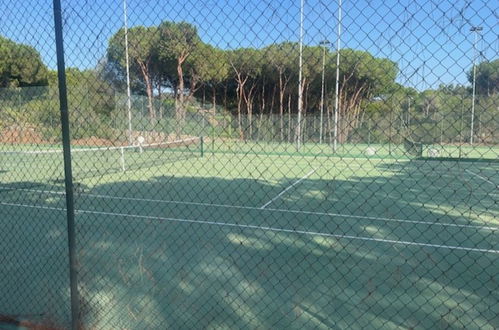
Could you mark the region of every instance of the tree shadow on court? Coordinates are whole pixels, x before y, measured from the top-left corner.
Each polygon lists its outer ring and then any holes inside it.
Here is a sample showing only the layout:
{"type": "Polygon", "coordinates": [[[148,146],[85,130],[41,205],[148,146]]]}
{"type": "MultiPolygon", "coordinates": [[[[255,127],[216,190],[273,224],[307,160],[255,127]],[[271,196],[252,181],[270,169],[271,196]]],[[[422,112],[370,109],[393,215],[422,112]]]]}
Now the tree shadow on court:
{"type": "Polygon", "coordinates": [[[70,316],[69,303],[69,293],[67,227],[66,212],[62,209],[65,205],[51,195],[47,195],[40,192],[59,190],[58,186],[36,182],[20,182],[2,183],[0,190],[0,255],[0,328],[9,324],[15,324],[30,327],[45,325],[49,328],[68,324],[70,316]]]}
{"type": "Polygon", "coordinates": [[[437,194],[425,192],[426,186],[409,171],[396,171],[389,175],[352,177],[348,180],[328,179],[311,179],[298,185],[273,204],[272,210],[261,210],[260,206],[294,182],[295,178],[272,184],[260,180],[162,176],[146,181],[115,182],[98,186],[87,193],[138,198],[143,200],[110,199],[81,195],[78,202],[79,208],[96,212],[78,215],[82,288],[88,302],[99,313],[88,322],[115,327],[130,325],[140,327],[203,328],[216,327],[239,328],[368,327],[412,327],[497,326],[499,322],[491,307],[498,306],[498,284],[493,274],[498,273],[498,254],[474,251],[475,248],[491,249],[499,244],[497,233],[480,227],[479,220],[460,212],[440,214],[438,208],[450,211],[457,207],[449,197],[435,200],[437,194]],[[478,227],[455,227],[396,221],[411,220],[472,225],[478,227]],[[340,213],[344,216],[275,211],[275,209],[340,213]],[[346,215],[370,215],[372,218],[354,218],[346,215]],[[179,201],[184,203],[161,203],[154,200],[179,201]],[[234,205],[243,207],[210,206],[206,204],[234,205]],[[460,250],[453,247],[466,247],[472,250],[460,250]],[[411,245],[406,242],[416,242],[422,245],[411,245]]]}
{"type": "MultiPolygon", "coordinates": [[[[221,178],[160,176],[144,181],[119,180],[84,189],[76,196],[79,279],[83,318],[88,327],[105,328],[352,328],[371,327],[393,328],[499,327],[499,319],[493,311],[499,307],[498,254],[476,251],[472,249],[493,249],[499,245],[498,232],[480,227],[480,219],[459,210],[470,206],[452,200],[452,193],[439,196],[436,192],[428,193],[425,178],[415,178],[414,172],[379,168],[391,172],[373,176],[352,176],[347,179],[339,179],[333,176],[305,180],[289,190],[267,208],[260,208],[298,179],[294,178],[273,182],[242,178],[230,180],[221,178]],[[443,226],[437,223],[472,225],[461,227],[443,226]]],[[[48,198],[31,202],[44,206],[58,205],[56,201],[48,198]]],[[[478,211],[485,207],[471,201],[478,211]]]]}

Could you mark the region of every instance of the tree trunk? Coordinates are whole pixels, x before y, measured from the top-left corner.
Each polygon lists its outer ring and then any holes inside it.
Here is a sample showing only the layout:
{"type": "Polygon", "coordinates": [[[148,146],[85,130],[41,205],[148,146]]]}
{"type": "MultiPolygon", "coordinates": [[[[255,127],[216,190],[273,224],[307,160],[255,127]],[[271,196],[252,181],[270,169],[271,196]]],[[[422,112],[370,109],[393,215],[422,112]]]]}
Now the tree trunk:
{"type": "Polygon", "coordinates": [[[148,112],[151,124],[152,125],[154,125],[154,123],[156,115],[153,106],[153,85],[152,80],[150,76],[148,63],[140,62],[139,61],[139,66],[146,85],[146,92],[148,100],[148,112]]]}
{"type": "Polygon", "coordinates": [[[238,124],[240,139],[244,141],[244,135],[242,125],[242,102],[243,102],[245,98],[245,94],[244,87],[248,79],[248,77],[247,77],[243,79],[240,73],[236,70],[235,70],[237,78],[236,79],[238,85],[236,89],[236,91],[238,98],[238,124]]]}
{"type": "Polygon", "coordinates": [[[183,59],[179,58],[177,63],[178,85],[178,100],[176,112],[177,130],[177,135],[179,135],[180,134],[185,115],[184,114],[184,81],[182,63],[183,65],[183,59]]]}
{"type": "MultiPolygon", "coordinates": [[[[185,98],[185,103],[190,104],[194,98],[194,94],[202,87],[203,87],[203,108],[204,106],[204,85],[200,80],[198,75],[191,71],[190,76],[190,80],[189,93],[186,99],[185,98]]],[[[184,118],[186,113],[184,111],[184,118]]]]}
{"type": "Polygon", "coordinates": [[[338,142],[343,143],[347,141],[349,135],[352,130],[358,127],[359,119],[361,115],[361,105],[362,99],[369,97],[369,93],[365,91],[367,86],[363,85],[360,86],[356,85],[350,89],[356,91],[351,95],[348,94],[348,90],[346,90],[342,87],[340,90],[339,94],[341,105],[339,113],[338,136],[338,142]]]}
{"type": "Polygon", "coordinates": [[[257,141],[260,141],[261,139],[261,133],[263,130],[262,131],[263,117],[263,111],[261,112],[260,113],[258,126],[257,137],[256,136],[257,141]]]}
{"type": "Polygon", "coordinates": [[[214,115],[216,112],[216,88],[214,84],[212,87],[212,93],[213,93],[212,97],[213,113],[214,115]]]}
{"type": "Polygon", "coordinates": [[[202,108],[204,111],[206,100],[206,89],[204,83],[203,85],[203,91],[202,104],[202,108]]]}
{"type": "MultiPolygon", "coordinates": [[[[254,95],[254,91],[256,86],[256,82],[253,82],[250,88],[246,94],[244,91],[244,87],[242,88],[243,90],[242,96],[244,99],[246,105],[247,113],[247,118],[249,129],[249,135],[251,140],[252,138],[253,128],[252,117],[253,111],[254,95]]],[[[245,82],[247,79],[246,77],[245,82]]]]}
{"type": "Polygon", "coordinates": [[[259,138],[262,122],[262,115],[265,111],[266,106],[265,93],[265,81],[264,79],[262,84],[261,103],[261,108],[259,112],[260,112],[260,119],[257,126],[257,141],[259,138]]]}
{"type": "Polygon", "coordinates": [[[153,105],[153,88],[152,83],[148,75],[145,77],[146,86],[146,90],[148,101],[148,109],[151,125],[154,125],[155,121],[156,114],[153,105]]]}
{"type": "Polygon", "coordinates": [[[260,112],[263,113],[265,110],[266,105],[265,98],[265,80],[262,85],[261,103],[261,108],[260,112]]]}
{"type": "Polygon", "coordinates": [[[239,136],[241,140],[244,140],[244,136],[242,128],[242,122],[241,111],[243,98],[242,95],[242,87],[239,83],[236,91],[238,95],[238,107],[237,105],[238,113],[238,124],[239,136]]]}
{"type": "Polygon", "coordinates": [[[327,131],[329,136],[329,140],[330,144],[331,144],[333,140],[332,133],[331,112],[332,112],[329,106],[326,105],[327,121],[327,131]]]}
{"type": "Polygon", "coordinates": [[[223,106],[224,104],[224,109],[227,110],[227,93],[228,87],[226,82],[224,85],[224,99],[223,106]]]}
{"type": "Polygon", "coordinates": [[[303,118],[306,115],[309,103],[309,89],[310,83],[306,82],[308,83],[304,83],[304,88],[303,86],[304,94],[303,100],[304,104],[302,110],[303,108],[303,118]]]}
{"type": "Polygon", "coordinates": [[[276,137],[275,130],[275,118],[273,115],[273,111],[274,107],[276,90],[275,85],[274,88],[272,90],[271,98],[271,102],[269,112],[269,119],[271,123],[272,131],[271,137],[273,141],[276,137]]]}
{"type": "Polygon", "coordinates": [[[157,87],[158,91],[159,105],[159,111],[158,116],[159,114],[159,119],[162,119],[163,117],[163,110],[162,93],[162,83],[161,79],[159,79],[157,87]]]}
{"type": "Polygon", "coordinates": [[[276,88],[274,87],[272,91],[271,102],[270,108],[269,110],[269,114],[273,113],[275,101],[276,88]]]}

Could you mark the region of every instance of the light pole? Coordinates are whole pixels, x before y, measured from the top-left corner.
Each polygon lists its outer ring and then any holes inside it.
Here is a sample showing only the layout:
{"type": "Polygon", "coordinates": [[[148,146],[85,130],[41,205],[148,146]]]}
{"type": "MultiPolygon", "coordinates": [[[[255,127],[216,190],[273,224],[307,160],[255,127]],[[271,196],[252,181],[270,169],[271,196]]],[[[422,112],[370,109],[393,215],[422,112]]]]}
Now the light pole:
{"type": "Polygon", "coordinates": [[[412,100],[411,96],[408,96],[408,103],[407,120],[407,124],[406,124],[409,129],[410,123],[410,118],[411,114],[410,116],[411,104],[411,98],[412,100]]]}
{"type": "Polygon", "coordinates": [[[335,97],[335,102],[334,125],[334,135],[333,148],[333,152],[336,152],[337,148],[338,132],[339,110],[339,73],[340,55],[340,51],[341,43],[340,45],[341,35],[341,26],[342,4],[342,0],[338,0],[338,25],[337,48],[336,71],[335,97]]]}
{"type": "Polygon", "coordinates": [[[330,42],[327,40],[323,40],[318,44],[322,46],[323,46],[323,54],[322,69],[322,73],[321,94],[321,99],[320,120],[320,139],[319,143],[321,143],[322,145],[323,135],[323,121],[324,105],[325,83],[325,65],[326,51],[326,47],[330,45],[330,42]]]}
{"type": "Polygon", "coordinates": [[[478,34],[483,30],[483,28],[479,26],[474,26],[470,28],[470,31],[474,33],[473,52],[473,71],[472,92],[472,98],[471,119],[470,140],[470,145],[474,144],[473,143],[474,129],[474,120],[475,104],[476,82],[476,67],[475,63],[476,59],[476,46],[478,34]]]}
{"type": "Polygon", "coordinates": [[[125,43],[125,51],[126,69],[127,91],[127,99],[128,121],[128,136],[130,145],[134,144],[133,143],[132,130],[132,122],[131,99],[130,79],[129,64],[128,42],[127,9],[127,0],[123,0],[124,16],[124,21],[125,43]]]}
{"type": "Polygon", "coordinates": [[[300,5],[300,26],[299,49],[299,62],[298,95],[298,111],[296,132],[297,150],[301,149],[300,148],[301,142],[301,119],[303,108],[303,99],[302,80],[303,58],[303,31],[304,9],[304,0],[301,0],[300,5]]]}

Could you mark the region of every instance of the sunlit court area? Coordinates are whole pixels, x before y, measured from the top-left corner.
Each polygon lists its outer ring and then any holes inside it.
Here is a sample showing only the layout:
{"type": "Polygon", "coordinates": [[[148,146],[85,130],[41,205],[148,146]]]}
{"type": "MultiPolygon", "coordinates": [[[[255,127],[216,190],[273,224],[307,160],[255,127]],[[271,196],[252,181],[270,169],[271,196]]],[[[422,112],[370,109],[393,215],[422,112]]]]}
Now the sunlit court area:
{"type": "Polygon", "coordinates": [[[394,1],[389,3],[341,0],[144,2],[132,0],[108,0],[97,3],[54,0],[46,3],[0,4],[0,70],[0,329],[448,329],[499,329],[499,63],[494,4],[486,1],[394,1]]]}

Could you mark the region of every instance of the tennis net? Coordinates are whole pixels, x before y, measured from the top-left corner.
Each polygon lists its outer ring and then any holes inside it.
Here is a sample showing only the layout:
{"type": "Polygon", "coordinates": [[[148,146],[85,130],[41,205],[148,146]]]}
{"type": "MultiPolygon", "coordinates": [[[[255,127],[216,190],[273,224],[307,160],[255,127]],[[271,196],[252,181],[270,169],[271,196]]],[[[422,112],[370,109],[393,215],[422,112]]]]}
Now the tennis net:
{"type": "Polygon", "coordinates": [[[407,156],[409,156],[422,157],[423,153],[423,144],[418,142],[415,142],[408,138],[404,138],[404,142],[403,145],[407,156]]]}
{"type": "MultiPolygon", "coordinates": [[[[168,163],[202,156],[203,140],[200,136],[161,143],[103,147],[73,147],[71,152],[73,175],[76,180],[91,177],[146,168],[168,163]]],[[[57,149],[33,150],[12,150],[0,152],[0,185],[15,184],[24,187],[30,184],[64,182],[63,157],[62,147],[57,149]],[[20,170],[24,173],[22,177],[18,176],[20,170]]]]}

